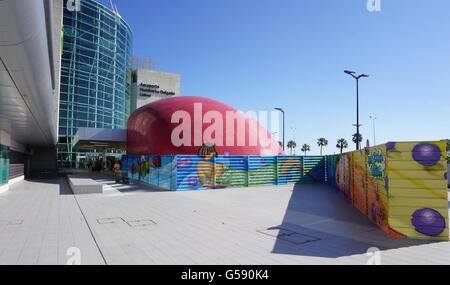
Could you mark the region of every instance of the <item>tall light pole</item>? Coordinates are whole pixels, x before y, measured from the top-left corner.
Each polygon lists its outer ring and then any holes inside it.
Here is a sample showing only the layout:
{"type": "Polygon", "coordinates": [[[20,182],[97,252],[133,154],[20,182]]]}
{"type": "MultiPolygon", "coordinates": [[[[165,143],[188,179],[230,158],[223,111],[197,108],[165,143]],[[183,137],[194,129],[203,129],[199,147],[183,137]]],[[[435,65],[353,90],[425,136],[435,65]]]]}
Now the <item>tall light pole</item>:
{"type": "MultiPolygon", "coordinates": [[[[356,79],[356,110],[357,120],[356,124],[357,132],[357,138],[361,137],[360,136],[360,126],[361,126],[359,122],[359,79],[361,78],[365,78],[369,77],[369,75],[363,74],[357,74],[353,71],[345,70],[344,72],[349,75],[356,79]]],[[[359,150],[360,148],[360,142],[357,142],[356,145],[356,149],[359,150]]]]}
{"type": "Polygon", "coordinates": [[[293,139],[295,142],[296,138],[296,128],[294,127],[292,127],[290,128],[293,133],[293,139]]]}
{"type": "Polygon", "coordinates": [[[376,144],[376,120],[379,118],[375,116],[371,116],[368,118],[372,119],[373,123],[373,131],[374,143],[374,147],[376,144]]]}
{"type": "MultiPolygon", "coordinates": [[[[293,141],[296,142],[296,128],[294,127],[292,127],[290,128],[293,133],[293,141]]],[[[296,148],[294,148],[294,155],[296,155],[296,148]]]]}
{"type": "Polygon", "coordinates": [[[282,122],[283,126],[283,152],[285,152],[285,111],[281,108],[275,108],[275,110],[277,110],[281,112],[283,116],[283,124],[282,122]]]}

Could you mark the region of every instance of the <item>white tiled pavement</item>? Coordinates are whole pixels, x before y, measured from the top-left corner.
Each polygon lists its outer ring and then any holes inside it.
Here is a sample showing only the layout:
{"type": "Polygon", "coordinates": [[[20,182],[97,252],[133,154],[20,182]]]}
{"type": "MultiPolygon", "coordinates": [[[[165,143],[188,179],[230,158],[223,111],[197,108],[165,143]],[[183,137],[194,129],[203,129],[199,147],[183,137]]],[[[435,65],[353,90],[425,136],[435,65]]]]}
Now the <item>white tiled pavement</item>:
{"type": "Polygon", "coordinates": [[[17,183],[9,192],[0,195],[0,264],[64,264],[68,261],[67,248],[80,247],[82,264],[126,264],[366,264],[368,257],[366,253],[368,248],[377,247],[382,250],[381,257],[382,264],[450,264],[450,242],[429,243],[421,241],[387,239],[382,232],[344,200],[342,196],[332,189],[322,185],[271,187],[184,192],[160,192],[150,187],[141,185],[121,186],[106,177],[96,177],[97,181],[105,184],[104,194],[71,196],[64,179],[17,183]],[[278,227],[295,234],[290,237],[278,237],[266,229],[278,227]]]}

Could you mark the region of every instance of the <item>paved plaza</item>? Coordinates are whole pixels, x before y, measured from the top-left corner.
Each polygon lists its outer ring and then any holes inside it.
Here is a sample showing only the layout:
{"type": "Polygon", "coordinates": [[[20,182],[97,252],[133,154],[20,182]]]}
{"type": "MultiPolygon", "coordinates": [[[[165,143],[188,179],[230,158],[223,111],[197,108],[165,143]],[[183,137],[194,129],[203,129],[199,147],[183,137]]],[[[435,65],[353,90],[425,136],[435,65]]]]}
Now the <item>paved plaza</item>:
{"type": "Polygon", "coordinates": [[[97,176],[95,180],[105,185],[103,194],[73,196],[64,178],[51,180],[29,181],[20,182],[11,187],[10,191],[0,195],[0,264],[66,264],[70,257],[66,252],[73,247],[80,249],[82,264],[239,264],[366,264],[369,259],[367,249],[374,247],[381,249],[381,264],[450,264],[450,242],[433,242],[410,240],[391,239],[363,216],[335,190],[324,185],[309,185],[216,190],[212,191],[164,192],[140,184],[118,185],[110,178],[97,176]]]}

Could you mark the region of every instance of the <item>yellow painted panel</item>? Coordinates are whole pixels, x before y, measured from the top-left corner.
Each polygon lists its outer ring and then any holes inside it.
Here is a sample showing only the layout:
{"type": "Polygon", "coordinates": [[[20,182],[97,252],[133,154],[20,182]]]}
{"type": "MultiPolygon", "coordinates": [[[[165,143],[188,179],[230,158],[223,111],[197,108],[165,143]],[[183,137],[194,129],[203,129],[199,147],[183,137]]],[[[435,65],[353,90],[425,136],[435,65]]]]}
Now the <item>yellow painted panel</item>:
{"type": "Polygon", "coordinates": [[[447,227],[442,234],[436,237],[435,237],[424,235],[418,232],[413,228],[401,228],[399,227],[395,229],[395,230],[405,235],[409,238],[414,239],[414,238],[418,239],[435,240],[440,240],[445,241],[449,240],[449,231],[447,227]]]}
{"type": "Polygon", "coordinates": [[[447,189],[447,181],[443,180],[414,180],[394,179],[390,179],[389,182],[389,187],[392,188],[403,188],[412,189],[410,188],[419,189],[423,189],[424,191],[428,191],[434,189],[447,189]]]}
{"type": "MultiPolygon", "coordinates": [[[[420,209],[416,207],[392,207],[391,205],[390,212],[390,217],[403,216],[407,219],[411,219],[412,215],[416,211],[420,209]]],[[[443,217],[448,218],[448,207],[444,207],[442,208],[432,208],[435,210],[439,212],[443,217]]]]}
{"type": "Polygon", "coordinates": [[[445,170],[432,170],[428,171],[420,170],[404,170],[400,171],[390,170],[389,169],[388,174],[389,179],[409,179],[414,180],[412,179],[429,180],[443,180],[444,178],[445,170]]]}
{"type": "Polygon", "coordinates": [[[386,153],[386,145],[370,148],[369,153],[380,152],[384,154],[386,167],[385,172],[387,179],[383,177],[377,179],[370,177],[371,173],[381,173],[376,169],[383,163],[373,157],[373,165],[368,165],[368,155],[365,150],[350,153],[351,185],[351,200],[354,206],[371,218],[375,215],[377,224],[384,230],[389,233],[388,223],[391,229],[411,238],[420,238],[432,240],[448,240],[448,202],[447,181],[443,178],[447,170],[447,162],[445,158],[445,142],[424,142],[416,142],[396,143],[395,148],[386,153]],[[431,208],[438,211],[446,221],[447,227],[440,237],[430,237],[417,232],[411,222],[412,217],[415,212],[424,208],[431,208]],[[440,160],[433,166],[425,166],[413,160],[412,150],[419,144],[435,144],[439,150],[434,153],[440,156],[440,160]],[[385,185],[389,187],[386,192],[385,185]]]}
{"type": "MultiPolygon", "coordinates": [[[[392,216],[389,218],[389,222],[391,226],[391,227],[400,228],[408,228],[415,229],[414,225],[412,223],[411,218],[402,216],[392,216]]],[[[447,223],[448,225],[448,218],[446,217],[444,217],[446,225],[447,223]]]]}
{"type": "MultiPolygon", "coordinates": [[[[403,152],[391,151],[387,153],[387,158],[391,161],[410,161],[416,163],[413,156],[412,152],[408,151],[409,152],[403,152]]],[[[436,154],[441,156],[441,160],[444,161],[446,161],[446,153],[444,152],[436,152],[436,154]]]]}
{"type": "Polygon", "coordinates": [[[433,198],[429,199],[425,198],[392,198],[392,196],[389,200],[389,203],[392,208],[397,207],[415,207],[416,209],[427,208],[444,208],[449,205],[448,204],[448,199],[444,198],[433,198]]]}
{"type": "Polygon", "coordinates": [[[388,171],[397,170],[397,171],[406,170],[420,170],[424,171],[431,170],[447,170],[447,162],[443,160],[440,160],[436,165],[428,167],[426,167],[417,163],[413,161],[388,161],[387,166],[388,171]]]}
{"type": "Polygon", "coordinates": [[[444,199],[448,199],[448,190],[446,189],[431,189],[427,191],[423,191],[423,189],[405,188],[390,188],[389,191],[389,197],[392,198],[402,198],[400,197],[407,198],[431,198],[444,199]]]}
{"type": "Polygon", "coordinates": [[[433,144],[437,146],[442,152],[445,152],[446,150],[446,145],[444,141],[424,141],[418,142],[420,141],[416,142],[400,142],[396,143],[395,148],[396,151],[407,152],[411,152],[417,144],[433,144]]]}

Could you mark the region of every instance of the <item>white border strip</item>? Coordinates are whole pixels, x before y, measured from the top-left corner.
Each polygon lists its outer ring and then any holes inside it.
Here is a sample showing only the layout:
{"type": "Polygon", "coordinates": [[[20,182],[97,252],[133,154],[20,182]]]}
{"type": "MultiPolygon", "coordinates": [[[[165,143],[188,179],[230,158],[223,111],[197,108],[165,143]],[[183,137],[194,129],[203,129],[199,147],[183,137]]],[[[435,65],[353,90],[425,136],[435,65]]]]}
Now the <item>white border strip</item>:
{"type": "Polygon", "coordinates": [[[10,186],[11,186],[19,182],[24,180],[25,178],[24,176],[21,176],[17,177],[8,181],[8,184],[6,184],[2,186],[0,186],[0,194],[2,194],[8,191],[10,186]]]}
{"type": "Polygon", "coordinates": [[[2,186],[0,186],[0,194],[2,194],[9,190],[9,186],[10,185],[6,184],[2,186]]]}
{"type": "Polygon", "coordinates": [[[22,176],[20,176],[10,180],[9,181],[8,185],[10,186],[14,184],[24,180],[25,178],[23,174],[22,176]]]}

